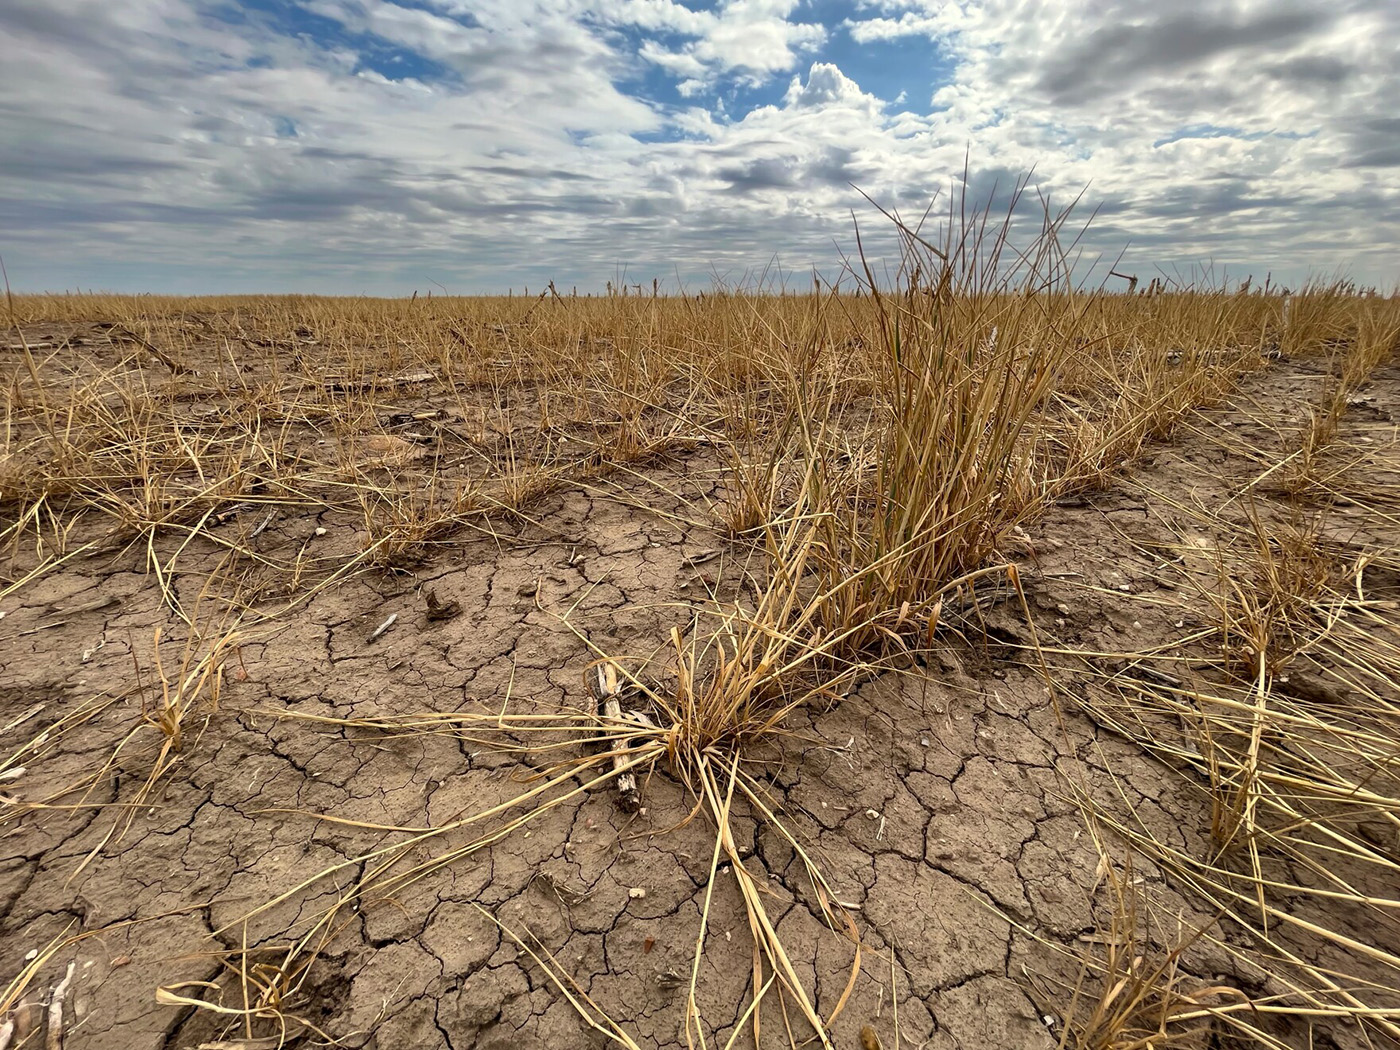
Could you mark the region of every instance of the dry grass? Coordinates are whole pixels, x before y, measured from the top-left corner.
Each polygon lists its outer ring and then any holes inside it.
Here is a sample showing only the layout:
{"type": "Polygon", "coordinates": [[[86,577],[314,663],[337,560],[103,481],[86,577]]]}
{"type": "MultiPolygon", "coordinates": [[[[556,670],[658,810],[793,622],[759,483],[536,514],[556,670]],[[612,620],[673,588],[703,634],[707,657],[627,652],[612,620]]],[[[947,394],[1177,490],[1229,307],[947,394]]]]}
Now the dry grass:
{"type": "MultiPolygon", "coordinates": [[[[1208,848],[1197,850],[1167,841],[1125,801],[1116,817],[1085,798],[1083,802],[1105,834],[1119,838],[1221,918],[1220,947],[1267,974],[1268,994],[1209,1013],[1245,1041],[1272,1045],[1266,1021],[1288,1016],[1306,1024],[1341,1018],[1378,1042],[1400,1038],[1400,958],[1369,932],[1391,928],[1400,900],[1395,893],[1400,822],[1400,720],[1393,686],[1400,678],[1395,603],[1368,595],[1366,570],[1391,566],[1394,550],[1343,543],[1327,529],[1326,512],[1291,503],[1273,507],[1247,497],[1232,511],[1200,512],[1199,527],[1213,537],[1206,549],[1183,550],[1183,614],[1204,614],[1205,627],[1185,637],[1163,669],[1153,669],[1167,647],[1143,655],[1088,694],[1087,706],[1093,717],[1178,769],[1209,804],[1208,848]]],[[[1389,514],[1382,505],[1368,508],[1370,520],[1383,523],[1389,514]]],[[[1171,983],[1159,974],[1157,996],[1165,995],[1171,983]]],[[[1336,388],[1327,383],[1320,397],[1329,402],[1336,388]]]]}
{"type": "MultiPolygon", "coordinates": [[[[1229,1027],[1224,1021],[1232,1005],[1248,1005],[1247,996],[1231,986],[1205,983],[1184,970],[1184,955],[1206,932],[1185,930],[1178,919],[1175,930],[1163,934],[1153,928],[1153,906],[1131,864],[1115,865],[1104,852],[1101,870],[1111,904],[1107,926],[1094,935],[1081,938],[1090,944],[1077,954],[1078,973],[1072,985],[1052,987],[1043,979],[1032,982],[1041,1000],[1054,1006],[1060,1031],[1059,1050],[1187,1050],[1218,1045],[1229,1027]]],[[[1276,1045],[1264,1033],[1249,1033],[1261,1036],[1261,1045],[1276,1045]]],[[[1055,944],[1054,949],[1064,954],[1069,950],[1055,944]]]]}
{"type": "MultiPolygon", "coordinates": [[[[803,567],[813,545],[810,530],[785,553],[790,571],[775,578],[753,607],[714,608],[710,628],[698,627],[688,638],[675,629],[667,666],[630,672],[602,656],[599,666],[640,714],[611,716],[597,707],[547,714],[426,712],[392,720],[343,719],[313,715],[282,715],[318,725],[383,732],[448,734],[467,742],[545,763],[519,795],[489,808],[431,828],[397,828],[402,840],[323,870],[247,916],[245,921],[325,880],[359,869],[366,870],[272,962],[261,963],[243,1008],[189,996],[185,987],[167,990],[167,1002],[208,1007],[245,1022],[275,1020],[283,1032],[288,1022],[284,1002],[294,1002],[314,960],[331,946],[359,907],[392,899],[410,885],[521,830],[556,807],[662,764],[689,790],[695,806],[690,819],[703,819],[715,828],[715,841],[690,983],[687,1028],[689,1046],[707,1045],[697,987],[714,885],[725,870],[735,879],[747,911],[751,935],[754,998],[746,1015],[757,1042],[764,1018],[781,1012],[786,1024],[802,1023],[823,1046],[831,1046],[825,1032],[846,999],[823,1018],[778,936],[766,906],[770,890],[735,843],[732,817],[737,808],[769,825],[793,847],[833,928],[850,933],[853,953],[847,995],[860,971],[861,946],[853,923],[803,842],[789,830],[750,764],[779,752],[788,736],[787,716],[797,708],[833,704],[865,670],[856,664],[831,674],[832,657],[843,639],[810,637],[821,597],[802,597],[803,567]]],[[[589,1009],[583,996],[575,1005],[613,1040],[631,1046],[624,1032],[589,1009]]],[[[526,945],[566,995],[582,995],[540,955],[543,947],[526,945]]]]}
{"type": "Polygon", "coordinates": [[[76,868],[79,872],[110,846],[119,844],[140,811],[153,803],[178,766],[192,753],[218,706],[227,663],[235,658],[244,639],[234,615],[207,587],[195,604],[187,635],[176,647],[165,641],[157,627],[150,642],[148,661],[143,665],[133,644],[133,685],[128,691],[106,691],[67,712],[0,759],[0,777],[9,772],[36,774],[47,763],[62,762],[69,741],[98,720],[118,727],[112,749],[102,762],[41,798],[22,801],[7,799],[0,813],[0,827],[36,812],[108,805],[92,800],[115,777],[130,777],[136,785],[120,803],[110,805],[112,813],[105,832],[76,868]]]}
{"type": "MultiPolygon", "coordinates": [[[[1011,533],[1064,495],[1102,485],[1273,354],[1346,354],[1331,400],[1310,418],[1294,489],[1318,484],[1320,452],[1335,437],[1338,414],[1400,334],[1396,303],[1334,282],[1287,295],[1200,287],[1118,295],[1077,284],[1070,212],[1040,214],[1034,233],[953,200],[940,231],[895,221],[904,256],[892,286],[858,262],[844,287],[805,294],[425,299],[18,297],[12,306],[15,344],[0,445],[9,595],[80,556],[135,547],[190,630],[177,668],[154,637],[149,665],[135,669],[142,717],[115,746],[108,766],[151,739],[139,806],[194,745],[240,637],[355,573],[405,568],[464,531],[529,511],[547,491],[583,485],[684,444],[717,444],[730,463],[726,502],[714,509],[734,536],[757,542],[765,567],[752,602],[713,606],[670,637],[666,664],[628,671],[614,653],[595,654],[631,694],[632,717],[585,709],[554,714],[428,712],[390,721],[299,716],[304,722],[393,733],[439,733],[510,750],[542,767],[516,798],[431,828],[395,828],[396,841],[311,875],[253,913],[258,915],[328,879],[361,872],[273,957],[227,959],[243,1001],[229,1006],[217,986],[167,988],[164,1000],[288,1034],[310,969],[355,912],[488,847],[570,800],[661,764],[685,785],[715,841],[690,987],[687,1040],[705,1045],[697,984],[713,885],[724,865],[741,892],[751,931],[753,1000],[744,1018],[756,1041],[773,1000],[824,1047],[829,1026],[775,931],[758,876],[733,841],[736,812],[767,823],[795,849],[832,927],[851,935],[853,984],[861,966],[860,935],[822,872],[751,771],[790,743],[794,712],[837,704],[855,682],[932,643],[948,594],[1012,572],[999,554],[1011,533]],[[292,513],[348,524],[356,543],[324,553],[310,536],[293,551],[263,551],[259,538],[275,514],[292,513]],[[186,611],[168,580],[209,548],[220,552],[206,587],[231,597],[186,611]],[[103,321],[93,345],[32,345],[20,328],[103,321]],[[399,396],[410,387],[423,408],[404,417],[399,396]]],[[[1352,599],[1309,523],[1280,534],[1255,523],[1217,551],[1214,601],[1220,668],[1245,680],[1210,691],[1133,686],[1093,714],[1204,780],[1213,800],[1214,855],[1184,856],[1124,817],[1099,821],[1263,943],[1293,991],[1252,1011],[1316,1010],[1365,1019],[1400,1035],[1393,1009],[1372,1006],[1355,981],[1310,968],[1270,933],[1288,923],[1397,969],[1400,962],[1270,903],[1277,892],[1390,909],[1400,904],[1337,873],[1337,857],[1393,881],[1396,862],[1355,833],[1360,819],[1397,820],[1394,643],[1365,639],[1366,599],[1352,599]],[[1279,693],[1278,677],[1325,647],[1353,670],[1365,710],[1327,711],[1279,693]],[[1163,736],[1153,714],[1196,727],[1190,745],[1163,736]],[[1305,886],[1275,868],[1279,856],[1311,874],[1305,886]]],[[[1074,990],[1063,1045],[1100,1048],[1194,1045],[1238,1011],[1178,971],[1179,952],[1141,942],[1130,878],[1117,886],[1121,927],[1074,990]]],[[[598,1031],[625,1046],[631,1041],[522,938],[520,942],[598,1031]]],[[[63,728],[7,758],[14,765],[61,745],[63,728]]],[[[107,712],[111,696],[67,716],[70,728],[107,712]]],[[[83,804],[82,783],[43,804],[83,804]]]]}

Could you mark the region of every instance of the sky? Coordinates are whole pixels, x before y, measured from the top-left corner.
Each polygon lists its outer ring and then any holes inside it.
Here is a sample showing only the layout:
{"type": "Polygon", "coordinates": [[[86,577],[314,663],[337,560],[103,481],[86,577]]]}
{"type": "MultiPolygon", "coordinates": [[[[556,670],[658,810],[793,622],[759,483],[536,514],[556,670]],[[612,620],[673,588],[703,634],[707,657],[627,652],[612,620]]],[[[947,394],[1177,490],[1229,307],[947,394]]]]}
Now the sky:
{"type": "Polygon", "coordinates": [[[908,216],[963,190],[976,202],[1030,176],[1030,204],[1082,202],[1084,264],[1150,276],[1274,274],[1277,281],[1338,272],[1388,289],[1400,282],[1400,2],[1371,0],[612,0],[3,0],[0,4],[0,249],[15,289],[187,293],[470,294],[544,285],[596,290],[612,279],[695,288],[782,277],[805,289],[813,267],[831,279],[854,247],[854,222],[879,250],[887,222],[869,200],[908,216]]]}

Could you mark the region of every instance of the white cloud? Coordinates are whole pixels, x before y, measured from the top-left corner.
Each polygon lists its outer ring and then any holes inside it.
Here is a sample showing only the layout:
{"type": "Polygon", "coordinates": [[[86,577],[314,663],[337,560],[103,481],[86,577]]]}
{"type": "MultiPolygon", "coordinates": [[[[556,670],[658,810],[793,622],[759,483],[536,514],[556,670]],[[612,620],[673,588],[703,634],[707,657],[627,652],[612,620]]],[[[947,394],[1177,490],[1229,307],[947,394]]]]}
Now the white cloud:
{"type": "Polygon", "coordinates": [[[653,41],[648,40],[644,42],[639,51],[640,58],[662,68],[674,75],[689,78],[698,83],[700,79],[708,75],[706,63],[691,51],[672,52],[653,41]]]}
{"type": "Polygon", "coordinates": [[[1400,8],[1383,0],[1279,4],[1270,0],[1196,0],[1187,3],[996,0],[953,3],[888,1],[874,5],[879,15],[849,22],[852,37],[866,42],[925,35],[957,63],[953,80],[931,98],[942,137],[962,135],[978,158],[1017,168],[1033,163],[1049,182],[1064,189],[1092,182],[1091,196],[1109,201],[1100,239],[1115,235],[1182,257],[1227,253],[1237,259],[1306,266],[1358,259],[1358,269],[1387,279],[1384,241],[1394,237],[1400,216],[1390,195],[1400,188],[1400,152],[1383,144],[1396,130],[1376,118],[1400,110],[1400,8]],[[1330,259],[1317,251],[1330,244],[1330,259]]]}
{"type": "Polygon", "coordinates": [[[1393,245],[1400,237],[1400,13],[1380,0],[1290,6],[1251,0],[1198,0],[1190,5],[1012,0],[878,4],[854,14],[850,32],[873,49],[921,35],[948,70],[947,85],[887,103],[864,87],[860,61],[820,57],[827,32],[791,0],[741,0],[704,12],[667,0],[437,0],[403,7],[385,0],[318,0],[316,10],[345,28],[344,38],[311,39],[261,15],[221,22],[203,0],[7,0],[0,8],[8,59],[0,68],[0,213],[10,271],[24,287],[85,284],[399,290],[433,277],[459,290],[611,276],[618,259],[659,275],[762,264],[776,250],[794,265],[834,261],[833,237],[849,242],[850,209],[873,214],[851,185],[912,211],[961,173],[968,152],[980,191],[1035,167],[1037,184],[1059,201],[1090,185],[1088,199],[1105,203],[1091,247],[1113,254],[1128,239],[1142,268],[1205,259],[1295,271],[1351,263],[1359,275],[1394,281],[1393,245]],[[420,57],[412,77],[373,57],[366,39],[420,57]],[[635,84],[661,71],[682,101],[641,97],[635,84]],[[777,104],[745,105],[742,83],[788,88],[777,104]]]}
{"type": "MultiPolygon", "coordinates": [[[[642,58],[687,77],[692,83],[712,81],[722,74],[741,73],[752,83],[760,83],[770,74],[785,72],[796,66],[800,55],[812,52],[826,41],[827,30],[819,25],[790,20],[797,0],[727,0],[714,12],[688,12],[691,16],[666,27],[692,38],[676,51],[668,51],[654,44],[643,49],[642,58]]],[[[615,17],[621,22],[626,17],[619,12],[615,17]]]]}
{"type": "Polygon", "coordinates": [[[844,25],[858,43],[868,43],[876,41],[886,41],[911,36],[937,37],[950,31],[954,24],[952,19],[917,14],[913,12],[905,12],[897,19],[881,17],[861,20],[847,20],[844,25]]]}
{"type": "Polygon", "coordinates": [[[800,77],[793,77],[786,99],[789,106],[806,107],[854,103],[878,105],[878,100],[864,93],[854,81],[846,77],[835,64],[817,62],[809,70],[807,84],[802,84],[800,77]]]}

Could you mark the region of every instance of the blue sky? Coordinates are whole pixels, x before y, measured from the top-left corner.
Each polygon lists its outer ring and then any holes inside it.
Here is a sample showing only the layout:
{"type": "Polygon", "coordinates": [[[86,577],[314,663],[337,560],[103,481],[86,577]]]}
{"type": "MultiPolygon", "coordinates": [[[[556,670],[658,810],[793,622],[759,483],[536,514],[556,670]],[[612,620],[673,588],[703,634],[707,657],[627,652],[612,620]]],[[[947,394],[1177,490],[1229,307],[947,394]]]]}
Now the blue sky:
{"type": "Polygon", "coordinates": [[[881,219],[859,192],[909,213],[958,184],[967,160],[974,199],[1033,170],[1033,187],[1056,203],[1084,195],[1099,215],[1084,241],[1086,262],[1128,250],[1123,268],[1147,276],[1199,266],[1296,280],[1337,269],[1389,288],[1400,275],[1400,6],[1385,0],[1121,0],[717,0],[6,0],[0,7],[0,246],[16,288],[183,292],[296,291],[393,294],[444,287],[461,294],[557,283],[597,289],[625,267],[630,279],[704,286],[716,272],[737,279],[780,262],[787,272],[835,274],[852,243],[852,213],[871,231],[881,219]]]}

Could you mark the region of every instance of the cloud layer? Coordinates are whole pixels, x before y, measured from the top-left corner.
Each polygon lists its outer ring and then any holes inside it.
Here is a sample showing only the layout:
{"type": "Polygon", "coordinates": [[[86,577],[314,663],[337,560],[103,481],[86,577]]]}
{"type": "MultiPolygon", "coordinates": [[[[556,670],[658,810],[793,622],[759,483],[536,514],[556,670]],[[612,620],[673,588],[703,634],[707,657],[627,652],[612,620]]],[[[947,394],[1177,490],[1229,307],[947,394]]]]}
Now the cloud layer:
{"type": "Polygon", "coordinates": [[[856,216],[879,222],[853,184],[883,204],[917,211],[972,165],[974,194],[1034,169],[1034,186],[1058,203],[1079,194],[1100,211],[1085,245],[1147,274],[1205,263],[1291,279],[1335,267],[1389,287],[1400,273],[1400,8],[1387,0],[1293,3],[1270,0],[979,0],[884,0],[852,5],[791,0],[734,0],[703,9],[661,0],[10,0],[0,6],[0,250],[18,287],[168,291],[287,290],[397,293],[438,283],[455,292],[502,290],[551,279],[592,289],[625,269],[630,280],[740,278],[778,259],[789,271],[835,270],[856,216]]]}

